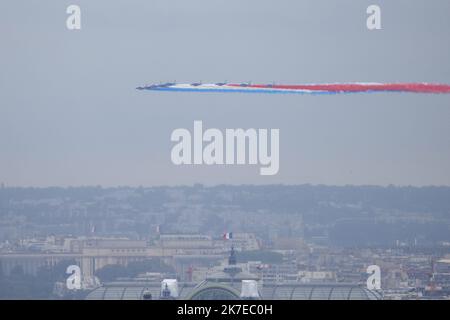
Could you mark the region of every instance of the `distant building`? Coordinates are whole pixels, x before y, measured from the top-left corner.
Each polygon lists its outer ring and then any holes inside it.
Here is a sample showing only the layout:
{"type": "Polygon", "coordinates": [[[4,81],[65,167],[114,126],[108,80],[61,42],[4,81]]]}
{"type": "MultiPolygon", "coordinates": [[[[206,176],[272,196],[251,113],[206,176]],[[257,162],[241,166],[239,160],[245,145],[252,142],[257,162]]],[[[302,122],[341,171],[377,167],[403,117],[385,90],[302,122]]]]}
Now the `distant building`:
{"type": "Polygon", "coordinates": [[[204,235],[194,234],[193,235],[189,234],[165,234],[160,236],[160,246],[163,248],[189,249],[197,249],[206,248],[211,249],[214,247],[212,238],[208,236],[204,235]]]}
{"type": "Polygon", "coordinates": [[[381,295],[364,287],[352,284],[339,284],[335,283],[329,284],[306,284],[298,282],[293,282],[284,284],[268,283],[260,284],[258,276],[242,270],[235,262],[235,253],[232,249],[228,265],[224,267],[222,271],[210,274],[205,280],[199,283],[185,282],[176,284],[176,295],[172,294],[170,286],[166,285],[162,286],[165,281],[153,283],[136,281],[108,283],[94,290],[87,295],[86,299],[91,300],[131,299],[131,300],[156,298],[165,299],[177,297],[182,300],[238,300],[247,298],[275,300],[279,299],[288,300],[376,300],[381,299],[381,295]]]}

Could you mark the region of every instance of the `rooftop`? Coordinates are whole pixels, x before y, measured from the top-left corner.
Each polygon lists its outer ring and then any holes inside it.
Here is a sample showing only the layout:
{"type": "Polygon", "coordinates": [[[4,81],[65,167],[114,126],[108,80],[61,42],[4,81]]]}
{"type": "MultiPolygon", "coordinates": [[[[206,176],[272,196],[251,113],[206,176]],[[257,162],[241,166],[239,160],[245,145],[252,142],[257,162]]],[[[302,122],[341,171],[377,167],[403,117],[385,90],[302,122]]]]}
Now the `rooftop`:
{"type": "MultiPolygon", "coordinates": [[[[282,284],[266,283],[259,288],[260,294],[262,299],[275,300],[377,300],[381,299],[381,295],[364,287],[353,284],[335,283],[312,284],[292,283],[282,284]]],[[[152,294],[153,299],[159,299],[161,287],[161,282],[115,282],[113,283],[107,283],[89,293],[86,299],[91,300],[141,300],[145,290],[152,294]]],[[[241,291],[241,282],[235,282],[231,284],[214,283],[207,280],[200,284],[192,283],[179,283],[178,287],[179,295],[179,299],[184,300],[194,298],[201,292],[204,294],[201,298],[207,298],[221,290],[229,291],[231,295],[241,291]]]]}

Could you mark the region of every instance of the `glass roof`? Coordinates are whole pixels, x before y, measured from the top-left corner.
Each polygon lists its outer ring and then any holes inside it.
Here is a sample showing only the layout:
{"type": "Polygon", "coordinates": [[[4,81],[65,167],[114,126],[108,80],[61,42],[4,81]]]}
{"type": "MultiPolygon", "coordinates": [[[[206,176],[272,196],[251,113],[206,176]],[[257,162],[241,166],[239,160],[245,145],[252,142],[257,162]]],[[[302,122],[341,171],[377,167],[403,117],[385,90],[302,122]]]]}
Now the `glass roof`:
{"type": "MultiPolygon", "coordinates": [[[[332,283],[334,284],[264,284],[259,290],[262,299],[276,300],[280,299],[285,300],[380,300],[382,296],[378,293],[357,285],[332,283]]],[[[153,299],[158,299],[160,295],[160,283],[122,284],[115,285],[111,282],[90,292],[86,298],[90,300],[140,300],[145,290],[152,294],[153,299]]],[[[186,299],[191,296],[194,296],[196,291],[202,290],[202,286],[198,286],[194,283],[179,283],[179,293],[180,299],[186,299]]],[[[240,291],[240,282],[237,282],[230,287],[240,291]]]]}

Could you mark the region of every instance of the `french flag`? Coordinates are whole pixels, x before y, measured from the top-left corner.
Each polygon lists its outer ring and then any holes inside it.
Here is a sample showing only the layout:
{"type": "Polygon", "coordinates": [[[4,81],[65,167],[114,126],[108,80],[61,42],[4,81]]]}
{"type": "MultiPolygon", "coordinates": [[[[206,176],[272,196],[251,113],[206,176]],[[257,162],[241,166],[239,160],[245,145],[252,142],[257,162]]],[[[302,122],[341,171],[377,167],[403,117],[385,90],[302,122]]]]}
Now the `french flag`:
{"type": "Polygon", "coordinates": [[[224,240],[228,240],[233,238],[233,233],[231,232],[227,233],[225,233],[223,234],[223,238],[224,240]]]}

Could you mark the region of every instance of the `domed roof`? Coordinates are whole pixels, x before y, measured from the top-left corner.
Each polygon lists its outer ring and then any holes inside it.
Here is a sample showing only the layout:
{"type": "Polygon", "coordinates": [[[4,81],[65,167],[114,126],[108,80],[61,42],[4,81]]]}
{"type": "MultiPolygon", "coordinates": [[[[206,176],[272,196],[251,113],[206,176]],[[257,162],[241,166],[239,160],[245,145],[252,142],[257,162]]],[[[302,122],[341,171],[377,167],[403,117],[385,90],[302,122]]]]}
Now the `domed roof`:
{"type": "Polygon", "coordinates": [[[215,272],[211,274],[207,275],[206,280],[208,281],[221,282],[234,282],[244,280],[259,280],[259,277],[257,275],[253,274],[243,271],[242,267],[238,266],[237,263],[236,253],[232,245],[228,261],[228,265],[226,266],[220,271],[215,272]]]}
{"type": "Polygon", "coordinates": [[[234,288],[230,286],[219,283],[211,283],[207,281],[201,285],[193,289],[190,294],[185,299],[194,300],[239,300],[240,292],[234,288]]]}

